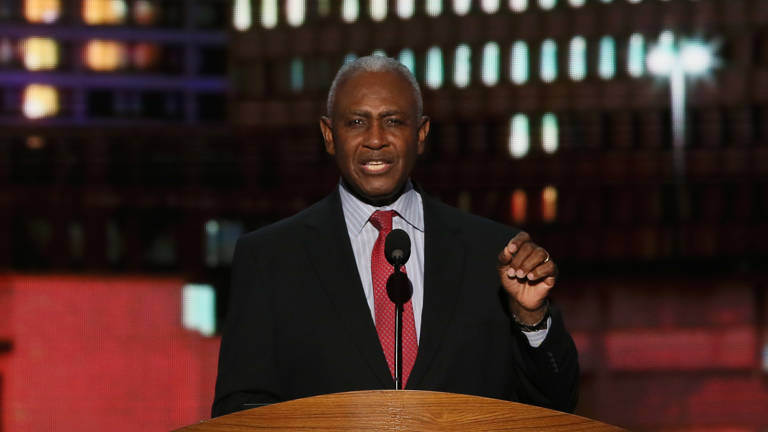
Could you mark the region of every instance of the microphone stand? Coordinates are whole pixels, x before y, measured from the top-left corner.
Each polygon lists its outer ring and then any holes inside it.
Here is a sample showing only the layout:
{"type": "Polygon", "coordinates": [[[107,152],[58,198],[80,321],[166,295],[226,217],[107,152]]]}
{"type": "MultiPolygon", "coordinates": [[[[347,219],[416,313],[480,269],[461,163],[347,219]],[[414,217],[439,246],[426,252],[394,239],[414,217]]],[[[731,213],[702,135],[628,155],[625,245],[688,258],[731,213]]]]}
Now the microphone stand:
{"type": "Polygon", "coordinates": [[[403,305],[395,305],[395,315],[397,319],[395,322],[395,332],[398,336],[395,336],[395,343],[397,344],[397,348],[395,351],[395,390],[403,390],[403,313],[403,305]]]}
{"type": "Polygon", "coordinates": [[[394,356],[395,364],[394,373],[395,389],[400,391],[403,387],[402,382],[402,320],[404,303],[408,301],[412,295],[407,277],[400,269],[402,264],[396,263],[394,267],[394,271],[387,280],[387,291],[391,301],[395,304],[395,351],[394,356]]]}
{"type": "Polygon", "coordinates": [[[402,326],[404,304],[412,298],[412,287],[406,274],[401,271],[402,266],[406,263],[410,255],[410,240],[406,232],[400,229],[395,229],[388,234],[385,243],[385,255],[389,263],[393,265],[394,270],[386,282],[386,288],[389,299],[395,304],[395,321],[394,374],[395,390],[403,389],[402,357],[403,353],[402,340],[402,326]]]}

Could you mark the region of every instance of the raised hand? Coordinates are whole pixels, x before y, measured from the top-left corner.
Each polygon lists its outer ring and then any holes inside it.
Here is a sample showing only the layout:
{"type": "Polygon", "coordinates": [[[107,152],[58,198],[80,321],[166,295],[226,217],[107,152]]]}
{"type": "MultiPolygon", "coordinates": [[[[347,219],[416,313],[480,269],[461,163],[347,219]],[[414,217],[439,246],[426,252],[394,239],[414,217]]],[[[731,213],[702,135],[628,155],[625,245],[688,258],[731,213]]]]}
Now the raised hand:
{"type": "Polygon", "coordinates": [[[546,308],[546,299],[550,290],[554,287],[557,273],[557,267],[546,250],[532,242],[529,234],[522,231],[511,239],[498,255],[498,269],[500,282],[510,297],[510,308],[519,320],[527,324],[535,324],[545,316],[546,308]]]}

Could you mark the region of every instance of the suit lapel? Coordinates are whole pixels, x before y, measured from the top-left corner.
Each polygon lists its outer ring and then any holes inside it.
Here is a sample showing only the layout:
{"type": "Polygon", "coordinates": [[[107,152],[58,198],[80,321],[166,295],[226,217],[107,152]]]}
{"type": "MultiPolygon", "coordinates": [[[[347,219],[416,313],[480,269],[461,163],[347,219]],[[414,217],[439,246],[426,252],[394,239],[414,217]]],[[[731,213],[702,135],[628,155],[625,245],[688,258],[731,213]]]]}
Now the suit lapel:
{"type": "Polygon", "coordinates": [[[388,368],[362,287],[362,283],[359,275],[344,219],[338,189],[317,205],[305,223],[306,235],[313,240],[305,243],[307,252],[311,259],[310,263],[318,277],[321,287],[325,289],[335,306],[335,312],[345,326],[352,340],[384,388],[394,388],[394,382],[388,368]]]}
{"type": "Polygon", "coordinates": [[[422,193],[425,223],[425,240],[424,295],[420,339],[417,357],[406,388],[415,388],[421,383],[445,336],[445,329],[453,318],[464,269],[464,249],[458,236],[459,226],[453,221],[447,220],[445,213],[440,211],[439,204],[422,193]]]}

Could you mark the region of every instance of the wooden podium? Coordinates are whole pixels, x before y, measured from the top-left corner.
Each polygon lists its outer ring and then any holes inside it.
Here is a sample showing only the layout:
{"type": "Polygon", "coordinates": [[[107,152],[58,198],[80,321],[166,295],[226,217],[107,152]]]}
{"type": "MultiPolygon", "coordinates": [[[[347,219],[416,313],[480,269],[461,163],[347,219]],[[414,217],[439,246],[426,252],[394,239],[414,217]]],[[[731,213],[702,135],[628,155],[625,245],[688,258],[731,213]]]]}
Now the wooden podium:
{"type": "Polygon", "coordinates": [[[536,431],[619,431],[623,429],[582,417],[534,406],[475,396],[425,391],[376,390],[340,393],[304,398],[251,409],[204,421],[178,430],[180,432],[218,432],[264,430],[303,431],[513,431],[517,430],[536,431]]]}

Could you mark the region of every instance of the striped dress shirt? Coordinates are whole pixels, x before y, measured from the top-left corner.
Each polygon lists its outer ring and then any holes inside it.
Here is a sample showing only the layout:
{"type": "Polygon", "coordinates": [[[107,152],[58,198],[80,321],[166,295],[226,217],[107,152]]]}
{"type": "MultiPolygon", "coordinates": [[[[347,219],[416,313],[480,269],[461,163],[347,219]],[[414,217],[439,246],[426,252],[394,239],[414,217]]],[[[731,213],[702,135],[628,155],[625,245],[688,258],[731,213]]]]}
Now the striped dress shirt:
{"type": "MultiPolygon", "coordinates": [[[[371,270],[371,258],[373,247],[379,232],[369,221],[370,216],[377,210],[393,210],[398,214],[393,219],[393,229],[403,229],[411,239],[411,255],[405,266],[407,275],[412,284],[413,290],[412,303],[417,340],[420,340],[420,330],[424,293],[424,219],[422,199],[409,180],[402,195],[391,205],[377,207],[360,201],[339,182],[339,189],[343,213],[365,296],[374,322],[375,323],[374,297],[371,270]]],[[[544,340],[549,330],[542,330],[531,332],[523,332],[532,346],[537,348],[544,340]]],[[[548,324],[552,325],[550,317],[548,324]]]]}
{"type": "Polygon", "coordinates": [[[340,194],[345,221],[365,294],[372,317],[375,323],[374,297],[371,272],[371,257],[374,244],[378,236],[379,232],[369,221],[370,216],[377,210],[394,210],[397,214],[393,219],[393,229],[403,229],[411,239],[411,256],[405,265],[406,273],[412,284],[413,290],[412,303],[417,340],[419,339],[423,300],[424,260],[424,217],[421,197],[409,181],[406,186],[406,190],[395,202],[388,206],[376,207],[363,202],[352,195],[343,185],[339,185],[340,194]]]}

